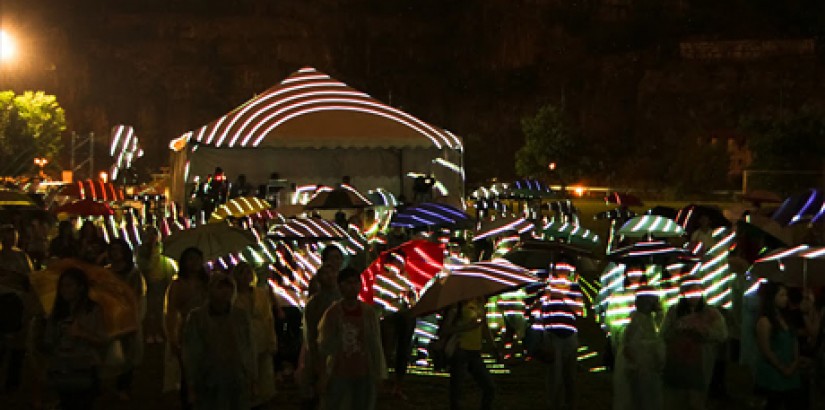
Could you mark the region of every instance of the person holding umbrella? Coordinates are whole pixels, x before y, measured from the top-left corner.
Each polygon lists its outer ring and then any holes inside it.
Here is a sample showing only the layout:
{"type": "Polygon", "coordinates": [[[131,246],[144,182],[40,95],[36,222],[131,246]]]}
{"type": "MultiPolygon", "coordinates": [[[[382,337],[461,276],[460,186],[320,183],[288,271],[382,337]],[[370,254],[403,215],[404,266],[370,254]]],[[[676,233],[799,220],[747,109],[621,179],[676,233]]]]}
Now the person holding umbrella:
{"type": "Polygon", "coordinates": [[[578,330],[575,317],[584,315],[584,298],[578,283],[569,277],[575,276],[575,268],[568,262],[561,260],[550,265],[550,275],[541,296],[532,305],[532,315],[535,321],[534,326],[538,325],[544,332],[543,337],[548,338],[554,356],[547,370],[548,403],[550,408],[576,409],[576,377],[578,338],[578,330]]]}
{"type": "Polygon", "coordinates": [[[457,410],[461,408],[462,390],[465,374],[469,373],[475,380],[482,392],[481,404],[480,409],[485,410],[491,409],[495,394],[495,386],[491,376],[485,365],[481,356],[482,344],[485,339],[495,350],[495,343],[486,321],[486,297],[479,297],[453,305],[448,309],[443,322],[442,327],[439,331],[441,337],[448,338],[455,336],[458,340],[455,350],[450,358],[450,410],[457,410]]]}
{"type": "Polygon", "coordinates": [[[648,286],[642,286],[636,290],[635,310],[631,315],[630,323],[622,335],[622,341],[617,358],[616,372],[614,374],[614,410],[629,410],[633,409],[648,410],[662,409],[663,404],[662,395],[661,372],[664,366],[665,354],[665,346],[659,334],[656,314],[661,312],[661,307],[659,299],[659,292],[648,286]]]}

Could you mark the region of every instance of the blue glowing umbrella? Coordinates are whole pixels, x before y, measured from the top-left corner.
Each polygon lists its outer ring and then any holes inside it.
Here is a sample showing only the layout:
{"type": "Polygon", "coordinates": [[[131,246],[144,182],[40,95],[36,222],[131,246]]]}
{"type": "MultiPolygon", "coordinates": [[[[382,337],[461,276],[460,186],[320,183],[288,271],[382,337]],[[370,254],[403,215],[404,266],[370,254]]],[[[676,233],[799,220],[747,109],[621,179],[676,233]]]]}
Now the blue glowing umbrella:
{"type": "Polygon", "coordinates": [[[784,226],[789,225],[806,222],[816,222],[825,217],[825,196],[821,191],[814,189],[810,189],[809,191],[788,197],[772,215],[772,219],[784,226]]]}
{"type": "Polygon", "coordinates": [[[468,222],[471,218],[463,211],[450,205],[435,203],[423,203],[405,208],[394,215],[390,223],[390,227],[399,227],[411,229],[416,228],[423,228],[446,227],[453,226],[468,222]]]}

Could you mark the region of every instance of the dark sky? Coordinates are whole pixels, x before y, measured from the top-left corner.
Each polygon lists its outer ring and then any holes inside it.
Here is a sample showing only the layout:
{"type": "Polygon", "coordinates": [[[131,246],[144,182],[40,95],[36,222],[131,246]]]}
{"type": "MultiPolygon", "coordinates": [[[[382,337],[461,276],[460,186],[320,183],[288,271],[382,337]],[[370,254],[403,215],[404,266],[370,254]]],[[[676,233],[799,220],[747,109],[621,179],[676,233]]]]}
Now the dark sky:
{"type": "MultiPolygon", "coordinates": [[[[785,107],[820,102],[823,76],[817,72],[819,53],[758,54],[744,58],[722,53],[721,57],[698,59],[685,57],[683,44],[697,41],[818,39],[823,25],[821,2],[749,0],[717,2],[669,0],[622,2],[609,1],[571,2],[547,0],[438,0],[310,1],[124,0],[2,0],[2,26],[19,37],[24,58],[3,70],[0,84],[20,90],[34,88],[55,93],[67,112],[71,130],[107,136],[112,125],[134,124],[150,155],[141,166],[153,168],[164,163],[168,140],[217,117],[301,67],[311,65],[431,123],[447,128],[466,138],[469,179],[513,178],[513,155],[521,144],[520,121],[546,103],[562,105],[589,144],[603,145],[616,158],[631,154],[625,146],[644,143],[647,138],[674,138],[732,130],[743,112],[773,110],[781,93],[785,107]],[[811,75],[783,76],[790,71],[811,75]]],[[[618,160],[608,168],[620,171],[624,165],[618,160]]]]}

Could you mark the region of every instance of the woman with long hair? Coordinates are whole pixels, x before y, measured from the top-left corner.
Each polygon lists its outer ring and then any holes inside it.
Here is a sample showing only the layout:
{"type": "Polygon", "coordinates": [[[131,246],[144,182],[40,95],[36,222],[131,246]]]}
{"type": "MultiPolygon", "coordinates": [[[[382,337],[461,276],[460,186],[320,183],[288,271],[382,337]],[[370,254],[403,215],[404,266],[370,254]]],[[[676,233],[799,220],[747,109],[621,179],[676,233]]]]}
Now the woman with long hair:
{"type": "Polygon", "coordinates": [[[690,276],[683,278],[680,288],[680,297],[678,303],[669,309],[662,326],[661,333],[665,341],[666,351],[664,374],[665,398],[665,409],[686,409],[697,410],[705,408],[715,357],[719,344],[727,338],[727,328],[723,317],[717,309],[706,304],[701,280],[690,276]]]}
{"type": "Polygon", "coordinates": [[[59,278],[57,293],[51,314],[47,319],[44,337],[44,348],[49,355],[47,375],[47,381],[51,388],[59,394],[61,409],[68,410],[92,408],[99,389],[99,378],[98,373],[105,348],[109,341],[105,331],[102,308],[89,298],[90,285],[86,275],[81,269],[71,268],[64,271],[59,278]]]}
{"type": "Polygon", "coordinates": [[[143,343],[142,321],[146,311],[146,285],[141,273],[136,266],[130,245],[123,238],[112,239],[108,249],[108,258],[110,262],[108,268],[117,277],[129,285],[139,303],[137,323],[138,327],[135,332],[119,337],[118,341],[121,345],[125,362],[122,369],[112,369],[117,371],[116,386],[119,398],[124,401],[129,399],[134,376],[134,368],[142,362],[144,350],[143,343]]]}
{"type": "Polygon", "coordinates": [[[207,299],[207,288],[209,280],[209,274],[206,269],[202,251],[195,247],[189,247],[182,252],[178,262],[179,269],[177,275],[169,286],[166,297],[165,326],[168,345],[167,366],[165,381],[166,390],[172,390],[179,384],[183,409],[192,409],[185,375],[178,372],[182,367],[182,329],[187,317],[191,311],[203,305],[207,299]],[[177,366],[169,366],[168,362],[174,360],[177,366]],[[172,373],[179,373],[179,377],[172,373]]]}
{"type": "Polygon", "coordinates": [[[761,305],[761,313],[756,325],[757,343],[760,354],[756,362],[755,381],[757,392],[764,396],[766,400],[766,409],[792,409],[801,408],[800,395],[801,383],[799,369],[799,348],[795,331],[789,323],[787,315],[788,297],[787,288],[783,285],[770,282],[766,282],[760,285],[761,305]]]}

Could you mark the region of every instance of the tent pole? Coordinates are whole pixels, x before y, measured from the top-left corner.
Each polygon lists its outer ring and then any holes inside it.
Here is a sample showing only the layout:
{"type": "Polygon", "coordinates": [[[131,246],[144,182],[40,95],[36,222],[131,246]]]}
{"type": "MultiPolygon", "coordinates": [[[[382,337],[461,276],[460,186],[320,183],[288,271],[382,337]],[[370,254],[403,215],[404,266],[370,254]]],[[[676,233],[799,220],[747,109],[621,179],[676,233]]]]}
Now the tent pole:
{"type": "Polygon", "coordinates": [[[404,184],[403,161],[403,149],[398,149],[398,168],[400,188],[399,197],[402,196],[406,197],[405,194],[404,184]]]}

